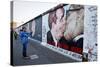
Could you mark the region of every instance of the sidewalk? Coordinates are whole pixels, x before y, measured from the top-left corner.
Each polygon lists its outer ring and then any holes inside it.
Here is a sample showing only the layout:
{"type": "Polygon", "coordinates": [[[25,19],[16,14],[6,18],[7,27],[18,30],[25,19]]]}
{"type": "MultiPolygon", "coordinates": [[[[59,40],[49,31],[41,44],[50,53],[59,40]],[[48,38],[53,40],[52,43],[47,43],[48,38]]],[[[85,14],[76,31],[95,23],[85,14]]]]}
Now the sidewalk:
{"type": "Polygon", "coordinates": [[[35,59],[30,59],[32,60],[28,59],[23,59],[22,56],[22,45],[19,40],[14,40],[13,43],[13,57],[14,55],[13,60],[14,58],[13,62],[14,60],[14,65],[32,65],[43,64],[47,64],[62,63],[77,62],[77,61],[70,58],[62,55],[49,49],[45,47],[41,46],[39,42],[33,41],[30,40],[27,48],[27,52],[28,56],[31,56],[32,58],[32,55],[36,55],[39,56],[35,59]]]}

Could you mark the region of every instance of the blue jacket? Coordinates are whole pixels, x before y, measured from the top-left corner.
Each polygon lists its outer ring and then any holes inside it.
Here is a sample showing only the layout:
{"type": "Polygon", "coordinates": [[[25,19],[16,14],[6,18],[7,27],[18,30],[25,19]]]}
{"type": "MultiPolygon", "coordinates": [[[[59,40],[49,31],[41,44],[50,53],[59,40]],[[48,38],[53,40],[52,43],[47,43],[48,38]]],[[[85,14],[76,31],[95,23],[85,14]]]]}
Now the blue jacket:
{"type": "Polygon", "coordinates": [[[30,35],[30,33],[22,31],[21,30],[19,36],[20,34],[20,39],[22,43],[23,44],[27,44],[28,42],[28,38],[30,35]]]}

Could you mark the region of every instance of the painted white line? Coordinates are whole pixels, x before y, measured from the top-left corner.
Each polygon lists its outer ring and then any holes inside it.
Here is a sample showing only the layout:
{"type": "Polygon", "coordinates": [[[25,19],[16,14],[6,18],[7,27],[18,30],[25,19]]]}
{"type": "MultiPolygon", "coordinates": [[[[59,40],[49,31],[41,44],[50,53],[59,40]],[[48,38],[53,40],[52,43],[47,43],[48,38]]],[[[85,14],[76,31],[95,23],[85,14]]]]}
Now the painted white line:
{"type": "MultiPolygon", "coordinates": [[[[47,45],[43,45],[43,46],[48,48],[52,50],[65,56],[73,59],[77,61],[82,61],[82,55],[77,53],[66,50],[65,50],[61,48],[60,48],[47,44],[47,45]]],[[[40,43],[42,44],[46,44],[47,43],[40,43]]]]}

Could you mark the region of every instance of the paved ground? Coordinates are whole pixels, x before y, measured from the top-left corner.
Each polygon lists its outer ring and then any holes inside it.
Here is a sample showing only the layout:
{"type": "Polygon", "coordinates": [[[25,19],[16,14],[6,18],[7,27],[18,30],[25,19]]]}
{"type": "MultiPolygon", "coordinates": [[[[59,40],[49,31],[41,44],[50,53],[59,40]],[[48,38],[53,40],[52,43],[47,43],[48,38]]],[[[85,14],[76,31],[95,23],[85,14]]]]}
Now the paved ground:
{"type": "Polygon", "coordinates": [[[29,59],[23,59],[22,56],[22,45],[19,40],[13,40],[13,59],[14,65],[18,65],[16,66],[21,65],[32,65],[43,64],[47,64],[62,63],[77,62],[77,61],[65,56],[51,50],[45,47],[40,45],[40,43],[36,41],[32,41],[30,40],[27,49],[28,47],[27,52],[27,53],[30,57],[30,55],[34,55],[34,54],[38,55],[39,58],[31,60],[29,59]]]}

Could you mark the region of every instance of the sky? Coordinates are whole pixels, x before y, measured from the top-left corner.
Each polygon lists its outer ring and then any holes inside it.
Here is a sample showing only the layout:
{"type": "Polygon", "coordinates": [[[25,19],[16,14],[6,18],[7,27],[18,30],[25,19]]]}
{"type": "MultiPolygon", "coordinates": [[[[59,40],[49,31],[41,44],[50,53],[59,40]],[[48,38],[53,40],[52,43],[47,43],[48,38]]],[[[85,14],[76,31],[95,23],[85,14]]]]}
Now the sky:
{"type": "Polygon", "coordinates": [[[46,3],[42,2],[38,2],[26,1],[14,1],[13,12],[13,21],[16,22],[17,22],[17,27],[30,20],[34,18],[35,17],[36,17],[41,14],[52,8],[57,5],[58,5],[58,3],[54,3],[44,2],[46,3]]]}

